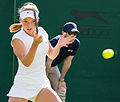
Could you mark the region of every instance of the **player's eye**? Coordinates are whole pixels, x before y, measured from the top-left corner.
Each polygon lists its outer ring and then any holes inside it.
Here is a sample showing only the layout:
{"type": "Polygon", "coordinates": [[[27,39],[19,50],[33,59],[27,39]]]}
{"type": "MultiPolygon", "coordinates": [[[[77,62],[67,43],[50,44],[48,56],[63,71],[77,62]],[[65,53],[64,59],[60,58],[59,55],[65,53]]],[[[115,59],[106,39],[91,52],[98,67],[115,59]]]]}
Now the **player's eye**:
{"type": "Polygon", "coordinates": [[[23,22],[26,23],[28,22],[24,20],[23,22]]]}
{"type": "Polygon", "coordinates": [[[35,21],[36,20],[33,20],[33,24],[35,21]]]}

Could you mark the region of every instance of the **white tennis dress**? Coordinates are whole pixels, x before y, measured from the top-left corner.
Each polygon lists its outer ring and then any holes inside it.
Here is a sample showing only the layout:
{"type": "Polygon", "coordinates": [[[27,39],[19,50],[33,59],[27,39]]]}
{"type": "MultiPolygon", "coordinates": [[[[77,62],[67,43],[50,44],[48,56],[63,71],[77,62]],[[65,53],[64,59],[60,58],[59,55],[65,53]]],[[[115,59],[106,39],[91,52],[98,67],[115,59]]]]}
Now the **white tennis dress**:
{"type": "MultiPolygon", "coordinates": [[[[18,57],[18,59],[19,67],[18,65],[18,70],[15,76],[14,83],[12,87],[7,95],[8,96],[14,97],[18,97],[22,98],[29,99],[35,96],[39,93],[42,88],[46,88],[47,87],[51,89],[50,83],[46,75],[45,66],[45,61],[46,55],[48,51],[49,47],[48,42],[48,35],[45,30],[41,27],[39,27],[39,32],[37,32],[43,36],[43,42],[39,44],[39,45],[36,52],[34,59],[32,63],[29,67],[24,66],[19,59],[18,57]]],[[[12,37],[12,40],[16,38],[21,40],[24,44],[26,48],[27,52],[28,52],[31,47],[31,46],[33,42],[34,38],[30,36],[23,31],[23,29],[21,30],[12,37]]]]}

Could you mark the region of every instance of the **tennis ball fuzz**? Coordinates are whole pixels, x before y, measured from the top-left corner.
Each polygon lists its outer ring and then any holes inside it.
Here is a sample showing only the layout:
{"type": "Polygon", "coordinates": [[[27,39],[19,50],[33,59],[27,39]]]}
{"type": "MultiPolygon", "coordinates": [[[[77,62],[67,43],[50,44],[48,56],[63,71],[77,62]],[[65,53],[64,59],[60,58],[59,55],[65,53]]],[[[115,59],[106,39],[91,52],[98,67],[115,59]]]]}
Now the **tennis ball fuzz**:
{"type": "Polygon", "coordinates": [[[114,55],[114,50],[112,49],[105,49],[102,53],[103,58],[108,59],[113,57],[114,55]]]}

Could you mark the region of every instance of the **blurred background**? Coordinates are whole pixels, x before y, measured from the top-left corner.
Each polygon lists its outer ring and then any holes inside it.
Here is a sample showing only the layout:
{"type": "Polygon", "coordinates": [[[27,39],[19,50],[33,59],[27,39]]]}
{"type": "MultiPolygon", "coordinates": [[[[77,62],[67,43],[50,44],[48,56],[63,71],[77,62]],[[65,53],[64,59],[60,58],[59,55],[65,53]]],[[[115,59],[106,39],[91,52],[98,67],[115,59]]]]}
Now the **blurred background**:
{"type": "MultiPolygon", "coordinates": [[[[49,41],[53,37],[61,33],[62,27],[65,22],[72,21],[77,24],[81,34],[77,36],[81,43],[78,51],[73,60],[72,65],[65,78],[67,85],[67,98],[66,102],[120,102],[120,37],[120,1],[118,0],[28,0],[5,0],[0,2],[0,28],[1,32],[0,43],[1,48],[0,49],[0,102],[7,102],[8,98],[6,95],[9,91],[13,82],[13,79],[17,69],[17,62],[16,58],[13,53],[11,45],[11,39],[12,35],[9,31],[9,26],[13,23],[17,23],[19,17],[17,12],[20,7],[26,2],[32,2],[36,4],[40,11],[40,17],[39,26],[42,26],[46,30],[49,35],[49,41]],[[102,58],[102,50],[109,48],[114,49],[115,53],[113,58],[107,60],[102,58]]],[[[58,65],[61,69],[62,64],[58,65]]]]}

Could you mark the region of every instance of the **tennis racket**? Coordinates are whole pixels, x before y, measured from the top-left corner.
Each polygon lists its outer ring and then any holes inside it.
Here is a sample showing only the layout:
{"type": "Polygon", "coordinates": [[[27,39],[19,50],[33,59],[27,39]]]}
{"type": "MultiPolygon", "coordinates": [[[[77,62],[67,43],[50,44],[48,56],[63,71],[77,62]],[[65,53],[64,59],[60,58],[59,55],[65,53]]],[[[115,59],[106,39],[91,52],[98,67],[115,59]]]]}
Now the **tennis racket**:
{"type": "Polygon", "coordinates": [[[35,22],[36,34],[38,34],[38,24],[35,11],[33,10],[35,21],[35,22]]]}

